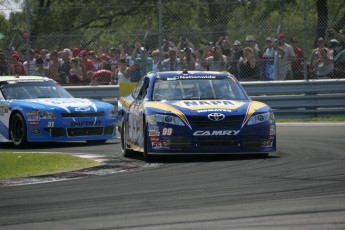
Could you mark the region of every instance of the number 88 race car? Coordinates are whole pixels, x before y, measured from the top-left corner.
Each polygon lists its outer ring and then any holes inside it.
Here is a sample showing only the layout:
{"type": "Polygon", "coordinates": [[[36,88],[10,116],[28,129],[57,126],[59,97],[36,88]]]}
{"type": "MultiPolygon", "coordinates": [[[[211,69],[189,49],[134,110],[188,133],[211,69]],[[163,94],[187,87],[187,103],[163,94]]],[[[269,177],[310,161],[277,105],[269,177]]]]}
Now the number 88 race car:
{"type": "Polygon", "coordinates": [[[274,114],[269,106],[263,103],[251,100],[235,77],[226,72],[211,72],[181,71],[177,72],[150,72],[140,80],[131,94],[121,97],[118,104],[122,151],[125,156],[129,155],[133,151],[143,152],[145,159],[149,161],[153,155],[182,154],[225,154],[238,153],[242,154],[251,153],[267,155],[268,153],[276,151],[276,127],[274,114]]]}
{"type": "Polygon", "coordinates": [[[16,146],[23,146],[28,142],[59,141],[85,141],[93,143],[102,143],[109,139],[115,138],[116,112],[112,104],[104,102],[90,99],[74,98],[63,88],[54,81],[48,78],[29,76],[11,76],[7,77],[0,77],[0,142],[12,142],[16,146]]]}

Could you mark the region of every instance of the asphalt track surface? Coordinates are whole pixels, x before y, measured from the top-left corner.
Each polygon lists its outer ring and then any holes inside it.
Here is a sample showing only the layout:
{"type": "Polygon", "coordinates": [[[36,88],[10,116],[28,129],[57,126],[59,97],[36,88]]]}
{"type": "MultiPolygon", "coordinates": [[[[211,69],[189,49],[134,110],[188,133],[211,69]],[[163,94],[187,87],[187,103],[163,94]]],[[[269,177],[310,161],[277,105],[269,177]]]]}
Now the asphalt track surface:
{"type": "MultiPolygon", "coordinates": [[[[104,145],[87,145],[83,143],[51,144],[30,147],[27,151],[87,153],[96,155],[108,160],[113,167],[111,171],[100,175],[82,176],[71,179],[52,182],[18,185],[0,184],[0,229],[65,229],[128,229],[132,230],[155,229],[159,230],[170,229],[196,229],[200,230],[221,229],[314,229],[345,229],[345,124],[286,124],[277,126],[278,144],[278,151],[267,158],[231,156],[205,156],[162,158],[151,164],[146,164],[139,155],[129,159],[121,158],[119,139],[104,145]]],[[[2,151],[10,151],[14,148],[1,145],[2,151]]]]}

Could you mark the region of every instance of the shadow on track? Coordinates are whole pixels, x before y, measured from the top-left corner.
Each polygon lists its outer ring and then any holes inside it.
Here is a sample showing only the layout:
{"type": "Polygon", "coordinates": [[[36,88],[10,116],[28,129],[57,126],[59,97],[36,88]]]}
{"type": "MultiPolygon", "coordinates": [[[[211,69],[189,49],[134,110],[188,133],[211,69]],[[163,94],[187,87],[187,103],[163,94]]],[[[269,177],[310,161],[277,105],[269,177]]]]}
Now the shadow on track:
{"type": "Polygon", "coordinates": [[[2,151],[6,150],[11,151],[17,151],[35,149],[40,149],[57,148],[61,148],[80,147],[90,146],[107,145],[115,144],[113,143],[108,141],[104,143],[88,143],[84,141],[79,141],[75,142],[36,142],[27,143],[27,145],[23,148],[14,146],[12,143],[2,143],[1,142],[0,147],[2,151]]]}
{"type": "MultiPolygon", "coordinates": [[[[179,163],[202,162],[208,162],[225,161],[252,160],[256,160],[260,159],[264,160],[269,159],[278,158],[280,157],[275,155],[255,154],[206,154],[208,155],[202,154],[191,154],[189,155],[179,155],[153,156],[151,161],[149,162],[152,163],[162,163],[166,164],[173,163],[179,163]]],[[[145,161],[144,160],[142,153],[137,152],[134,152],[127,158],[132,159],[145,161]]]]}

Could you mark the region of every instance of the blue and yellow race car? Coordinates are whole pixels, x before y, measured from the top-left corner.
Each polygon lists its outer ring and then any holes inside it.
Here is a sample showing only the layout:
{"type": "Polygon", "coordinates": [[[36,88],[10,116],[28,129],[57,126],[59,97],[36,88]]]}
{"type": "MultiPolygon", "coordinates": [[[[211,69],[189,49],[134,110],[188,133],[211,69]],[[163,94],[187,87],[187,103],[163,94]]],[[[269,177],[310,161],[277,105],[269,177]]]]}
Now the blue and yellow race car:
{"type": "Polygon", "coordinates": [[[145,159],[149,161],[153,155],[184,154],[218,154],[245,153],[266,154],[276,151],[276,127],[274,114],[269,106],[263,103],[251,100],[236,78],[227,72],[212,72],[179,71],[175,72],[150,72],[140,80],[131,94],[121,97],[118,104],[122,151],[124,156],[128,156],[133,151],[143,152],[145,159]]]}
{"type": "Polygon", "coordinates": [[[61,141],[86,141],[92,143],[102,143],[109,139],[115,138],[116,134],[116,122],[117,114],[113,104],[95,100],[80,98],[75,98],[53,80],[45,77],[25,76],[2,76],[0,79],[0,142],[13,142],[14,146],[22,147],[28,142],[61,141]]]}

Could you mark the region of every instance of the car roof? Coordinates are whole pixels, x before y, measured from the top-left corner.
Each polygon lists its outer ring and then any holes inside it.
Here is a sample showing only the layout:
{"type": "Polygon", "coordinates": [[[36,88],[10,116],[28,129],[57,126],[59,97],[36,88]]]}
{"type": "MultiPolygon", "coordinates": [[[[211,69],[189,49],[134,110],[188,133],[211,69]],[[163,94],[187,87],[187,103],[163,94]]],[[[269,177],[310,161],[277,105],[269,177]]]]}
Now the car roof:
{"type": "Polygon", "coordinates": [[[164,78],[185,76],[196,77],[200,76],[201,77],[209,76],[225,78],[225,77],[234,76],[229,73],[230,72],[223,71],[225,72],[209,71],[189,71],[183,70],[185,71],[173,71],[155,72],[151,72],[146,75],[150,78],[164,78]]]}
{"type": "Polygon", "coordinates": [[[0,82],[18,82],[28,80],[28,81],[33,80],[47,80],[45,81],[51,80],[50,78],[38,76],[20,76],[16,75],[18,76],[0,76],[0,82]]]}

